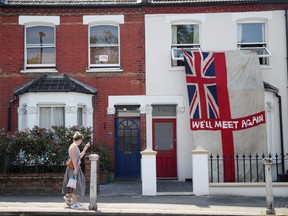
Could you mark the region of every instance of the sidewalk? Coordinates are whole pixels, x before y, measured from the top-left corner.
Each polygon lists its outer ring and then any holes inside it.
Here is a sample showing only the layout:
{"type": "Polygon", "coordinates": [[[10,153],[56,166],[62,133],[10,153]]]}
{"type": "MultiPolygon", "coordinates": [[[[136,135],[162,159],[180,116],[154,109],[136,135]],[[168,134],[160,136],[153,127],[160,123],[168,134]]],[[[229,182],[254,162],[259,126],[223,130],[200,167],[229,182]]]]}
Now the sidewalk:
{"type": "MultiPolygon", "coordinates": [[[[227,196],[207,196],[179,195],[175,195],[141,196],[141,189],[139,192],[139,182],[135,187],[134,183],[109,183],[111,184],[100,186],[100,195],[97,196],[97,202],[98,208],[97,212],[88,210],[90,200],[88,195],[84,197],[80,197],[78,201],[84,204],[85,210],[74,210],[67,208],[63,201],[61,194],[55,195],[0,195],[0,215],[19,215],[23,216],[34,215],[106,215],[177,215],[248,215],[266,215],[266,197],[249,197],[227,196]],[[111,194],[114,190],[114,195],[111,194]]],[[[288,215],[288,198],[275,197],[274,200],[276,215],[288,215]]]]}

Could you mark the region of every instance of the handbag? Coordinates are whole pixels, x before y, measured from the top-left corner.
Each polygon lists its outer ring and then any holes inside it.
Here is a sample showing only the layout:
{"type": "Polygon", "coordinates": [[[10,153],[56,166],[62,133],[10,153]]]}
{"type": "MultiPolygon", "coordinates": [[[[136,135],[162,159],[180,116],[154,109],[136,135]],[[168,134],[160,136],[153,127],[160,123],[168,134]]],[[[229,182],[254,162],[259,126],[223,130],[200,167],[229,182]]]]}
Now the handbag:
{"type": "Polygon", "coordinates": [[[72,160],[67,160],[66,162],[66,166],[69,168],[74,169],[74,166],[72,160]]]}
{"type": "Polygon", "coordinates": [[[71,188],[76,189],[77,181],[77,180],[76,176],[74,176],[70,178],[68,182],[66,187],[67,187],[71,188]]]}

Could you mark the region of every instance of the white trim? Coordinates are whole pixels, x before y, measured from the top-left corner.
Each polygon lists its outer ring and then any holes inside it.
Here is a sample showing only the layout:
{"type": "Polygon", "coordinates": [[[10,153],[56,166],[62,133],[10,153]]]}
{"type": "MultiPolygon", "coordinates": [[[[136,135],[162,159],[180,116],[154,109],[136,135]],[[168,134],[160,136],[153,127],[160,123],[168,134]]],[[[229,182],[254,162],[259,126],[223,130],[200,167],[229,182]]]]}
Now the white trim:
{"type": "Polygon", "coordinates": [[[55,69],[50,69],[46,68],[48,69],[28,69],[22,70],[19,72],[24,73],[39,73],[37,72],[44,73],[49,73],[47,72],[52,73],[56,73],[59,71],[55,69]]]}
{"type": "Polygon", "coordinates": [[[184,58],[183,54],[179,56],[175,56],[174,54],[174,50],[178,50],[182,51],[180,50],[193,51],[201,51],[200,47],[195,48],[193,47],[188,47],[186,48],[171,48],[171,56],[172,60],[184,60],[184,58]]]}
{"type": "Polygon", "coordinates": [[[89,73],[93,73],[97,72],[97,73],[101,72],[105,73],[112,72],[123,72],[123,69],[117,68],[89,68],[85,70],[87,71],[85,72],[89,73]]]}
{"type": "Polygon", "coordinates": [[[267,47],[239,47],[238,50],[249,50],[253,52],[257,52],[255,53],[260,57],[268,57],[272,56],[271,52],[270,51],[267,47]],[[258,54],[257,50],[262,50],[260,49],[265,49],[268,54],[266,54],[262,55],[258,54]]]}
{"type": "Polygon", "coordinates": [[[19,16],[18,21],[19,25],[37,24],[49,23],[55,25],[59,25],[60,23],[60,16],[19,16]]]}
{"type": "Polygon", "coordinates": [[[195,23],[206,22],[206,15],[204,14],[171,14],[165,16],[165,19],[167,23],[176,24],[185,24],[190,23],[188,24],[195,23]]]}
{"type": "Polygon", "coordinates": [[[100,24],[107,23],[111,24],[112,23],[120,24],[124,24],[124,15],[84,15],[83,18],[83,24],[90,25],[94,23],[98,23],[100,24]]]}
{"type": "Polygon", "coordinates": [[[247,19],[257,19],[255,20],[259,19],[263,19],[272,20],[273,18],[273,13],[271,12],[248,12],[244,13],[243,12],[239,13],[232,13],[231,16],[233,22],[247,19]]]}

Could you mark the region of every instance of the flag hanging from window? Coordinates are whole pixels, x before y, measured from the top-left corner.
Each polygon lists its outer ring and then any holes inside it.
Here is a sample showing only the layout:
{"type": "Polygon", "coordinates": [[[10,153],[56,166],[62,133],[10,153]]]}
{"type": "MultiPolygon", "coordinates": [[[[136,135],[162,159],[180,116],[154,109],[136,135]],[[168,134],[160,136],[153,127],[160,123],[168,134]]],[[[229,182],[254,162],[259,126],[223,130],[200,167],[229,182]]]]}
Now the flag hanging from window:
{"type": "MultiPolygon", "coordinates": [[[[210,52],[188,51],[183,51],[185,66],[189,104],[190,124],[195,145],[199,145],[205,148],[211,153],[221,153],[226,156],[234,158],[234,152],[241,153],[264,153],[267,148],[266,141],[264,94],[264,87],[259,64],[259,58],[255,53],[244,51],[210,52]]],[[[223,164],[225,172],[224,181],[235,181],[235,171],[234,160],[227,161],[223,164]]]]}

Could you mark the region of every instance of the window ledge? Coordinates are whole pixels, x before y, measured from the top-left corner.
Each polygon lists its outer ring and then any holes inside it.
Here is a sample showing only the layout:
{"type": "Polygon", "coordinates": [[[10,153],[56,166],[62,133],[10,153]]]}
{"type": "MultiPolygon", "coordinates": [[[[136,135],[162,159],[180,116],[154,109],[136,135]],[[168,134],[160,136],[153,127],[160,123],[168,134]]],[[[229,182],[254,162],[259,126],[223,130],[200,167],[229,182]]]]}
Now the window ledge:
{"type": "Polygon", "coordinates": [[[178,72],[178,71],[182,72],[186,69],[185,68],[184,66],[174,66],[176,67],[172,67],[168,68],[168,71],[174,72],[174,71],[178,72]]]}
{"type": "Polygon", "coordinates": [[[271,69],[272,67],[268,65],[260,65],[260,69],[271,69]]]}
{"type": "Polygon", "coordinates": [[[99,72],[97,73],[101,72],[105,72],[103,73],[110,72],[123,72],[123,69],[117,68],[87,68],[86,71],[88,73],[99,72]]]}
{"type": "Polygon", "coordinates": [[[59,71],[55,69],[25,69],[27,70],[22,70],[19,72],[24,73],[40,73],[38,72],[42,73],[46,73],[47,72],[52,73],[56,73],[59,71]]]}

